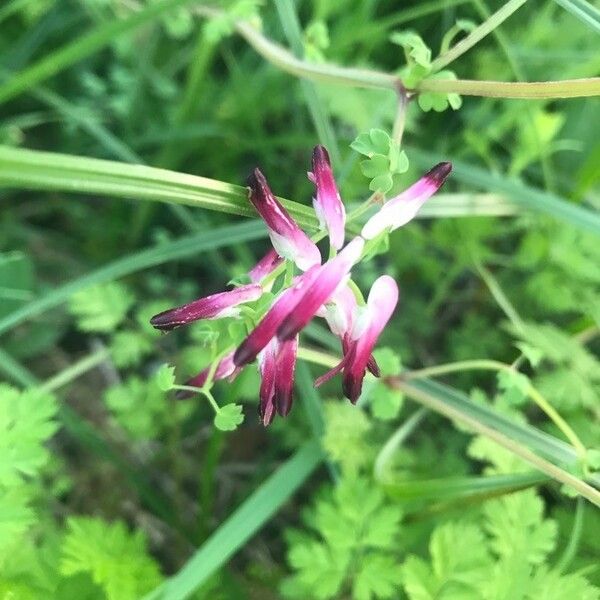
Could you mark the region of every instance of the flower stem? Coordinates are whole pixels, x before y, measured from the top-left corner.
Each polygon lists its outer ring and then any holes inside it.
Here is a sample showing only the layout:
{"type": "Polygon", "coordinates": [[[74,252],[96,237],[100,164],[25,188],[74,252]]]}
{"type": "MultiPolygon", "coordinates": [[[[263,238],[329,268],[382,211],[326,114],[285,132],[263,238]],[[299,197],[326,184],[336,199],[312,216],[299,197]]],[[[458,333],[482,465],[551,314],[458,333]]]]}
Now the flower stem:
{"type": "Polygon", "coordinates": [[[505,20],[509,17],[524,4],[528,0],[509,0],[507,3],[458,43],[449,50],[436,58],[431,65],[433,71],[439,71],[470,49],[495,29],[505,20]]]}
{"type": "Polygon", "coordinates": [[[47,392],[52,392],[74,380],[86,372],[94,368],[109,358],[109,351],[105,348],[103,348],[87,356],[45,381],[38,389],[47,392]]]}

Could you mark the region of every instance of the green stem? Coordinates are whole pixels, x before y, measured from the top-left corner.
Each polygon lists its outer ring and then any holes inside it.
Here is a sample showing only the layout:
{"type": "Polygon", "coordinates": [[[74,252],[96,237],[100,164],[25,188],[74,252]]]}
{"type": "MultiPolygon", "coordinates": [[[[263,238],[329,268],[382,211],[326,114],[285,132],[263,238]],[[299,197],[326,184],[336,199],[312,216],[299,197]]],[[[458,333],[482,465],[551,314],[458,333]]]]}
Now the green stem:
{"type": "Polygon", "coordinates": [[[408,101],[408,97],[406,92],[402,87],[398,93],[399,98],[397,111],[393,126],[392,135],[392,139],[399,148],[401,144],[405,126],[408,101]]]}
{"type": "Polygon", "coordinates": [[[506,4],[452,48],[438,57],[433,61],[431,66],[433,72],[439,71],[470,49],[495,29],[505,20],[509,17],[524,4],[527,0],[509,0],[506,4]]]}
{"type": "Polygon", "coordinates": [[[508,82],[492,81],[425,79],[418,87],[418,91],[422,91],[442,93],[456,93],[464,95],[487,97],[522,99],[542,99],[587,97],[600,95],[600,77],[575,79],[556,81],[528,82],[508,82]]]}
{"type": "MultiPolygon", "coordinates": [[[[498,361],[483,359],[478,360],[469,360],[435,366],[412,371],[401,375],[401,379],[405,381],[440,375],[453,372],[458,372],[468,370],[485,370],[502,371],[513,373],[516,371],[509,365],[498,361]]],[[[530,397],[538,406],[554,423],[576,449],[581,459],[585,461],[587,450],[577,435],[550,403],[542,396],[542,394],[529,383],[528,385],[527,392],[530,397]]]]}
{"type": "MultiPolygon", "coordinates": [[[[286,49],[268,39],[249,23],[240,21],[235,23],[235,30],[265,59],[281,69],[296,76],[321,82],[367,88],[377,88],[397,90],[402,83],[398,77],[390,73],[369,69],[348,68],[326,63],[313,64],[297,58],[286,49]]],[[[560,98],[593,96],[600,95],[600,78],[590,78],[559,81],[539,82],[507,82],[460,80],[443,80],[427,79],[422,82],[416,91],[422,91],[505,98],[560,98]]],[[[433,62],[437,70],[471,47],[473,43],[466,44],[475,34],[482,37],[494,29],[508,16],[498,20],[498,14],[511,13],[527,0],[510,0],[504,7],[442,57],[433,62]]],[[[221,11],[207,7],[197,7],[195,12],[205,17],[212,17],[220,15],[221,11]]]]}
{"type": "Polygon", "coordinates": [[[103,362],[110,356],[107,348],[103,348],[87,356],[45,381],[39,388],[41,390],[45,392],[52,392],[76,379],[80,376],[96,367],[103,362]]]}

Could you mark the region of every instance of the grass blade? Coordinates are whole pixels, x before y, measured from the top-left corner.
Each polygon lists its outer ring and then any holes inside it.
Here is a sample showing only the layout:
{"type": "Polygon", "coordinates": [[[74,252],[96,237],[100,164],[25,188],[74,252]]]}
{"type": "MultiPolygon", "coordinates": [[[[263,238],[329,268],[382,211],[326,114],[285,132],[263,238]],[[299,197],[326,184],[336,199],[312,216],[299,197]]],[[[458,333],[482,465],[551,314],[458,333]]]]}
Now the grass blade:
{"type": "Polygon", "coordinates": [[[146,249],[117,260],[51,291],[40,298],[23,306],[0,320],[0,334],[12,327],[28,319],[36,316],[67,301],[74,293],[89,286],[113,280],[147,268],[175,260],[199,254],[210,249],[214,249],[241,242],[258,239],[266,236],[266,230],[262,222],[251,221],[189,236],[170,242],[146,249]]]}
{"type": "Polygon", "coordinates": [[[242,504],[215,532],[184,566],[181,570],[153,592],[146,596],[144,600],[182,600],[188,597],[204,583],[269,520],[304,482],[320,463],[323,457],[318,444],[313,440],[304,445],[254,492],[242,504]]]}
{"type": "MultiPolygon", "coordinates": [[[[468,185],[503,194],[509,200],[518,206],[531,210],[543,213],[590,232],[600,235],[600,214],[568,201],[554,194],[530,187],[503,176],[492,174],[480,168],[458,161],[453,161],[453,168],[452,177],[468,185]]],[[[409,152],[412,159],[423,168],[430,168],[433,163],[448,159],[434,153],[411,148],[409,152]]]]}
{"type": "MultiPolygon", "coordinates": [[[[13,189],[28,189],[49,190],[88,194],[100,194],[114,197],[166,202],[245,216],[257,216],[247,198],[245,188],[206,178],[140,165],[134,165],[98,159],[27,150],[0,146],[0,187],[9,187],[13,189]]],[[[312,208],[298,203],[281,200],[288,210],[301,226],[317,230],[318,222],[312,208]]]]}
{"type": "Polygon", "coordinates": [[[600,10],[585,0],[555,0],[555,2],[588,26],[600,34],[600,10]]]}
{"type": "Polygon", "coordinates": [[[87,57],[112,42],[120,35],[151,21],[170,9],[186,4],[190,4],[193,0],[163,0],[158,2],[150,4],[145,8],[125,19],[116,19],[91,31],[48,55],[29,67],[15,74],[0,86],[0,103],[10,100],[34,86],[87,57]]]}

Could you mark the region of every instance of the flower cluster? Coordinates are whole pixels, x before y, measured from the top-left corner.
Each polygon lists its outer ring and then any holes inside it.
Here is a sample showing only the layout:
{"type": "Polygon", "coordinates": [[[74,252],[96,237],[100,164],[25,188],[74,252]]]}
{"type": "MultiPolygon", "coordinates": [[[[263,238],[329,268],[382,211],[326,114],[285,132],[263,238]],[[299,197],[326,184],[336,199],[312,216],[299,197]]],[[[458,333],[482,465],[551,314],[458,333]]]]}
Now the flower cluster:
{"type": "Polygon", "coordinates": [[[154,316],[150,323],[157,329],[167,331],[197,320],[240,316],[240,305],[258,300],[272,285],[275,272],[285,260],[303,272],[293,278],[289,277],[269,308],[237,348],[231,350],[218,361],[187,382],[188,386],[201,387],[213,380],[235,377],[240,370],[257,359],[262,380],[260,390],[260,417],[264,425],[270,424],[276,413],[285,417],[291,408],[299,332],[316,316],[324,318],[332,332],[340,338],[343,357],[338,365],[315,382],[319,385],[342,372],[344,394],[353,404],[358,400],[367,370],[378,377],[379,370],[372,354],[377,339],[392,315],[398,300],[398,287],[391,277],[383,275],[374,282],[365,303],[349,284],[352,267],[361,259],[366,242],[400,227],[412,219],[426,200],[438,190],[451,171],[450,163],[440,163],[406,191],[385,203],[365,224],[360,234],[344,246],[346,215],[332,171],[328,154],[324,147],[318,146],[313,150],[312,169],[308,176],[315,186],[313,205],[322,228],[326,229],[334,255],[324,263],[317,245],[306,235],[274,195],[261,171],[256,168],[248,179],[249,199],[267,225],[273,248],[248,274],[251,282],[228,291],[211,295],[154,316]]]}

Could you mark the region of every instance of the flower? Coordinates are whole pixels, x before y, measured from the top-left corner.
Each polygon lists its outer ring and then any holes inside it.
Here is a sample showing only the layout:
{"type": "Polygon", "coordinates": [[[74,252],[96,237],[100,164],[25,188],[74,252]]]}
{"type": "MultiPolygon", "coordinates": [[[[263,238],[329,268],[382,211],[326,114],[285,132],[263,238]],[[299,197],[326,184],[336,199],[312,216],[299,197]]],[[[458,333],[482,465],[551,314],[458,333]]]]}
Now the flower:
{"type": "Polygon", "coordinates": [[[338,250],[343,246],[345,234],[345,208],[341,200],[334,178],[327,150],[323,146],[319,145],[314,148],[312,159],[312,165],[313,171],[308,173],[308,177],[316,185],[316,194],[313,200],[313,206],[319,220],[321,227],[326,227],[328,231],[331,245],[338,250]]]}
{"type": "Polygon", "coordinates": [[[380,210],[367,221],[361,232],[362,237],[369,241],[384,231],[392,231],[404,225],[414,218],[424,203],[428,199],[442,186],[452,169],[451,162],[442,162],[435,166],[417,182],[399,195],[385,203],[380,210]]]}
{"type": "MultiPolygon", "coordinates": [[[[187,382],[187,386],[201,388],[209,381],[235,377],[243,367],[257,360],[260,374],[259,409],[260,420],[267,427],[278,413],[282,418],[291,411],[299,334],[315,315],[325,318],[332,332],[340,338],[343,357],[337,366],[317,379],[315,385],[320,385],[341,372],[343,393],[353,403],[357,402],[367,370],[377,377],[380,373],[372,353],[377,340],[391,317],[398,301],[398,287],[392,278],[386,275],[379,277],[372,285],[366,304],[358,292],[359,302],[349,282],[352,268],[362,256],[366,241],[405,224],[414,217],[422,205],[444,182],[451,170],[451,163],[440,163],[406,191],[388,202],[364,224],[361,234],[344,246],[345,210],[337,190],[326,148],[318,146],[313,150],[312,171],[308,174],[316,189],[313,203],[322,227],[327,227],[331,246],[339,252],[323,264],[316,244],[306,235],[273,194],[260,170],[256,168],[248,180],[250,200],[266,223],[273,247],[247,274],[252,283],[215,294],[155,315],[150,321],[155,328],[166,331],[200,319],[243,318],[250,331],[236,348],[231,348],[211,367],[207,367],[187,382]],[[263,292],[269,292],[277,280],[275,272],[284,260],[290,261],[284,282],[267,308],[263,292]],[[243,313],[238,305],[262,299],[243,313]],[[303,272],[294,277],[292,262],[303,272]]],[[[189,396],[186,390],[181,397],[189,396]]]]}
{"type": "Polygon", "coordinates": [[[248,284],[232,290],[211,295],[176,308],[170,309],[153,316],[150,321],[151,325],[157,329],[164,331],[170,331],[182,325],[202,319],[211,320],[226,317],[237,316],[239,312],[238,305],[256,300],[263,294],[263,288],[257,284],[248,284]]]}
{"type": "Polygon", "coordinates": [[[262,172],[257,167],[248,179],[248,185],[250,189],[249,198],[252,203],[269,228],[269,236],[276,252],[283,258],[294,261],[301,270],[305,271],[316,264],[321,264],[321,255],[315,243],[303,232],[285,209],[272,193],[262,172]]]}
{"type": "Polygon", "coordinates": [[[287,416],[291,408],[293,400],[293,389],[294,375],[298,342],[297,338],[281,343],[274,337],[258,357],[261,378],[259,412],[262,423],[266,426],[272,422],[276,412],[283,417],[287,416]]]}
{"type": "Polygon", "coordinates": [[[377,369],[372,356],[372,351],[379,336],[392,315],[397,303],[399,294],[397,285],[391,277],[385,275],[378,278],[372,286],[365,307],[358,307],[354,312],[353,324],[350,333],[345,335],[344,342],[344,356],[338,365],[317,380],[316,385],[320,385],[343,370],[343,388],[344,394],[351,402],[356,403],[362,390],[362,382],[367,370],[377,369]]]}

